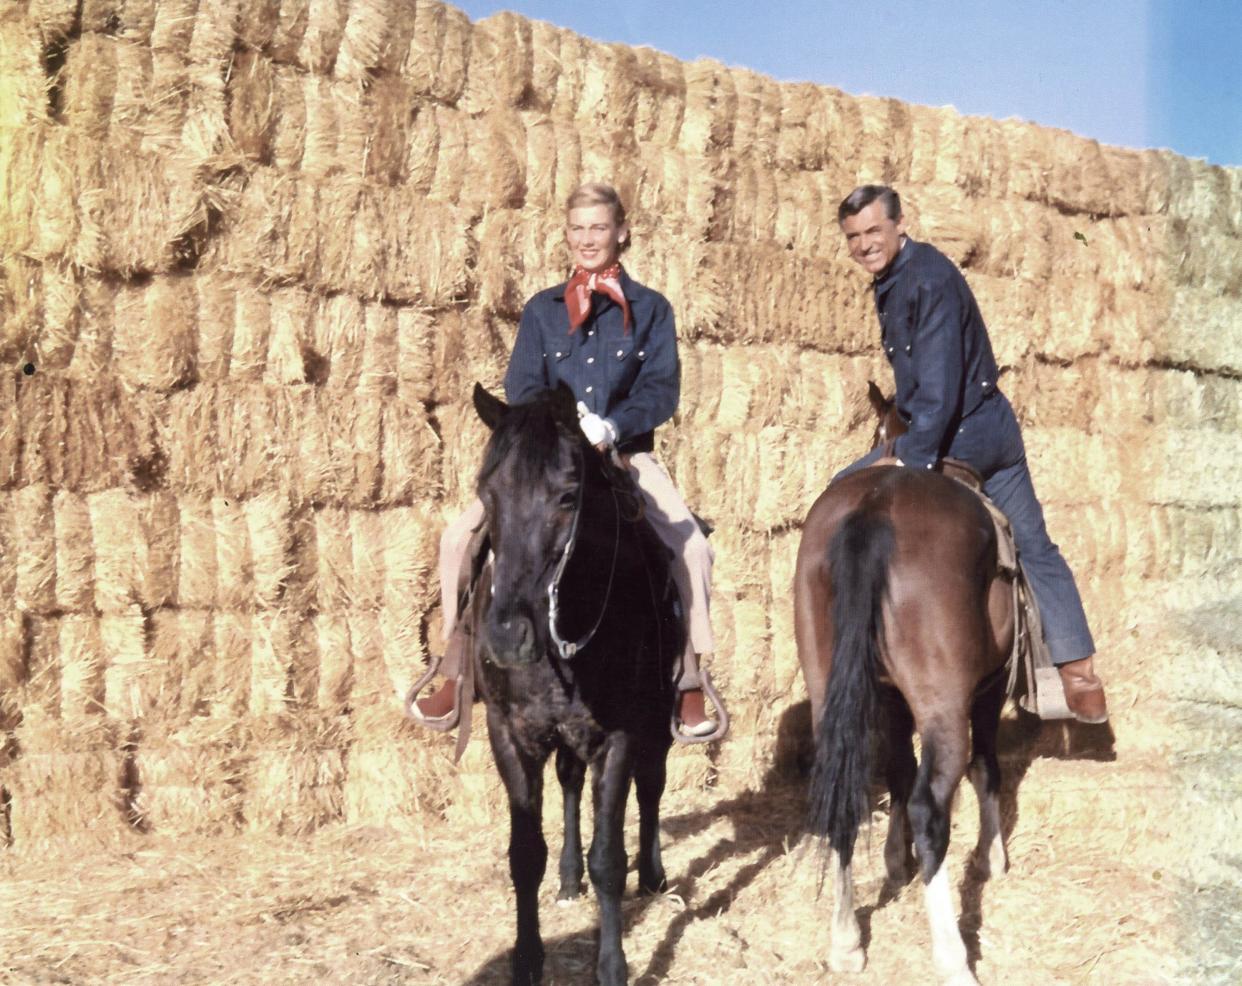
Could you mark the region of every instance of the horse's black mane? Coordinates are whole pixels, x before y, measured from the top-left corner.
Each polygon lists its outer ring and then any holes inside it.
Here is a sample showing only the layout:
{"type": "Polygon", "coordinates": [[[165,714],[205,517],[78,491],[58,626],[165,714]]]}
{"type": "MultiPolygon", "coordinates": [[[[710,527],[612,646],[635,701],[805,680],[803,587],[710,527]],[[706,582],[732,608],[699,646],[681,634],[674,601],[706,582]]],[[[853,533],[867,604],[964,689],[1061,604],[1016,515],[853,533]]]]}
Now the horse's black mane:
{"type": "Polygon", "coordinates": [[[543,476],[572,468],[573,463],[565,458],[562,450],[564,438],[577,439],[578,444],[585,446],[585,440],[574,425],[571,430],[565,419],[564,396],[552,390],[540,392],[527,402],[511,405],[497,425],[486,448],[478,479],[481,486],[503,462],[513,457],[516,463],[517,481],[524,486],[543,476]]]}

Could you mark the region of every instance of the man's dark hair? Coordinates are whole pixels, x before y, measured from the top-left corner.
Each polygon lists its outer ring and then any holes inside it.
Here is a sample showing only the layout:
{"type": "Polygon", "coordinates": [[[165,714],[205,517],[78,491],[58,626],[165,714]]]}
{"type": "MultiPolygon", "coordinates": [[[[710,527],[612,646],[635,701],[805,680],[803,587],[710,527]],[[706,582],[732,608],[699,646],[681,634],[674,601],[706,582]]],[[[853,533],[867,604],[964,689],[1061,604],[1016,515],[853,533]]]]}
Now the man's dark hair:
{"type": "Polygon", "coordinates": [[[843,223],[845,219],[856,215],[876,200],[883,202],[887,218],[896,221],[902,216],[902,209],[898,193],[889,186],[868,184],[857,187],[842,201],[838,209],[838,224],[843,223]]]}

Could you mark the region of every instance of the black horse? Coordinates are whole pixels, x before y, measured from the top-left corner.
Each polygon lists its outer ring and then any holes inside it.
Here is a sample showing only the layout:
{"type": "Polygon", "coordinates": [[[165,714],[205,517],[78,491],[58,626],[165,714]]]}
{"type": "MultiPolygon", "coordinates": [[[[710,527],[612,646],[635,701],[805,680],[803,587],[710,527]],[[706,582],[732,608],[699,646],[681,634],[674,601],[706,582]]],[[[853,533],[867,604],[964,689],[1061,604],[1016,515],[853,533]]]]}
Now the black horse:
{"type": "Polygon", "coordinates": [[[560,864],[560,899],[579,896],[583,873],[579,804],[587,763],[592,767],[595,826],[587,863],[601,911],[597,979],[605,986],[625,984],[628,970],[621,944],[621,900],[626,872],[623,824],[631,777],[636,787],[640,821],[638,873],[641,890],[658,893],[667,886],[660,854],[658,820],[671,738],[668,725],[674,699],[673,667],[685,640],[667,553],[641,515],[641,498],[621,469],[589,445],[580,432],[573,394],[564,387],[538,395],[528,403],[508,406],[476,384],[473,397],[479,416],[493,430],[477,481],[493,553],[490,594],[479,608],[477,671],[494,758],[508,793],[511,825],[509,859],[517,910],[517,931],[512,963],[513,983],[528,986],[541,981],[544,952],[539,930],[537,895],[548,854],[541,823],[543,769],[553,751],[564,796],[564,841],[560,864]]]}

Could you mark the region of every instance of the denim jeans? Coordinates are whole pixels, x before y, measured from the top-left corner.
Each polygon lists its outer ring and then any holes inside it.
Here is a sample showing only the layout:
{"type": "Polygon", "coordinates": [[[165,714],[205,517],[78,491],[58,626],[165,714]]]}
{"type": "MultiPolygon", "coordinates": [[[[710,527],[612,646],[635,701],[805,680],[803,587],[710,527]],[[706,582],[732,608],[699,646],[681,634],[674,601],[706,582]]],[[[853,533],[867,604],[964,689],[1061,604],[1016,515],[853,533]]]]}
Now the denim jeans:
{"type": "MultiPolygon", "coordinates": [[[[1054,664],[1059,665],[1093,655],[1095,647],[1074,577],[1057,545],[1050,538],[1030,474],[1020,428],[1011,406],[1003,394],[997,392],[960,422],[942,454],[968,462],[984,476],[984,492],[1008,517],[1028,583],[1040,609],[1046,641],[1054,664]]],[[[883,455],[883,449],[875,448],[838,473],[833,481],[870,465],[883,455]]]]}

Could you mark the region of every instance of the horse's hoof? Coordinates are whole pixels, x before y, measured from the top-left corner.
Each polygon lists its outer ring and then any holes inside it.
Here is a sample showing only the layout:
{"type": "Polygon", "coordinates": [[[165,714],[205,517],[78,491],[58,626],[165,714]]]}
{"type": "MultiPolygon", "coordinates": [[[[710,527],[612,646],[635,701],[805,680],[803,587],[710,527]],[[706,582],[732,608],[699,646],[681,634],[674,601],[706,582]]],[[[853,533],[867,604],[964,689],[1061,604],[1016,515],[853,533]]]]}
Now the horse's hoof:
{"type": "Polygon", "coordinates": [[[829,964],[832,971],[839,973],[859,973],[864,970],[866,963],[865,952],[861,946],[856,946],[855,948],[841,952],[833,952],[830,956],[829,964]]]}
{"type": "Polygon", "coordinates": [[[567,908],[575,906],[581,899],[581,893],[567,894],[563,892],[557,895],[556,904],[557,908],[567,908]]]}
{"type": "Polygon", "coordinates": [[[660,874],[657,878],[649,879],[640,877],[638,890],[640,895],[661,895],[667,892],[668,888],[668,882],[664,874],[660,874]]]}

